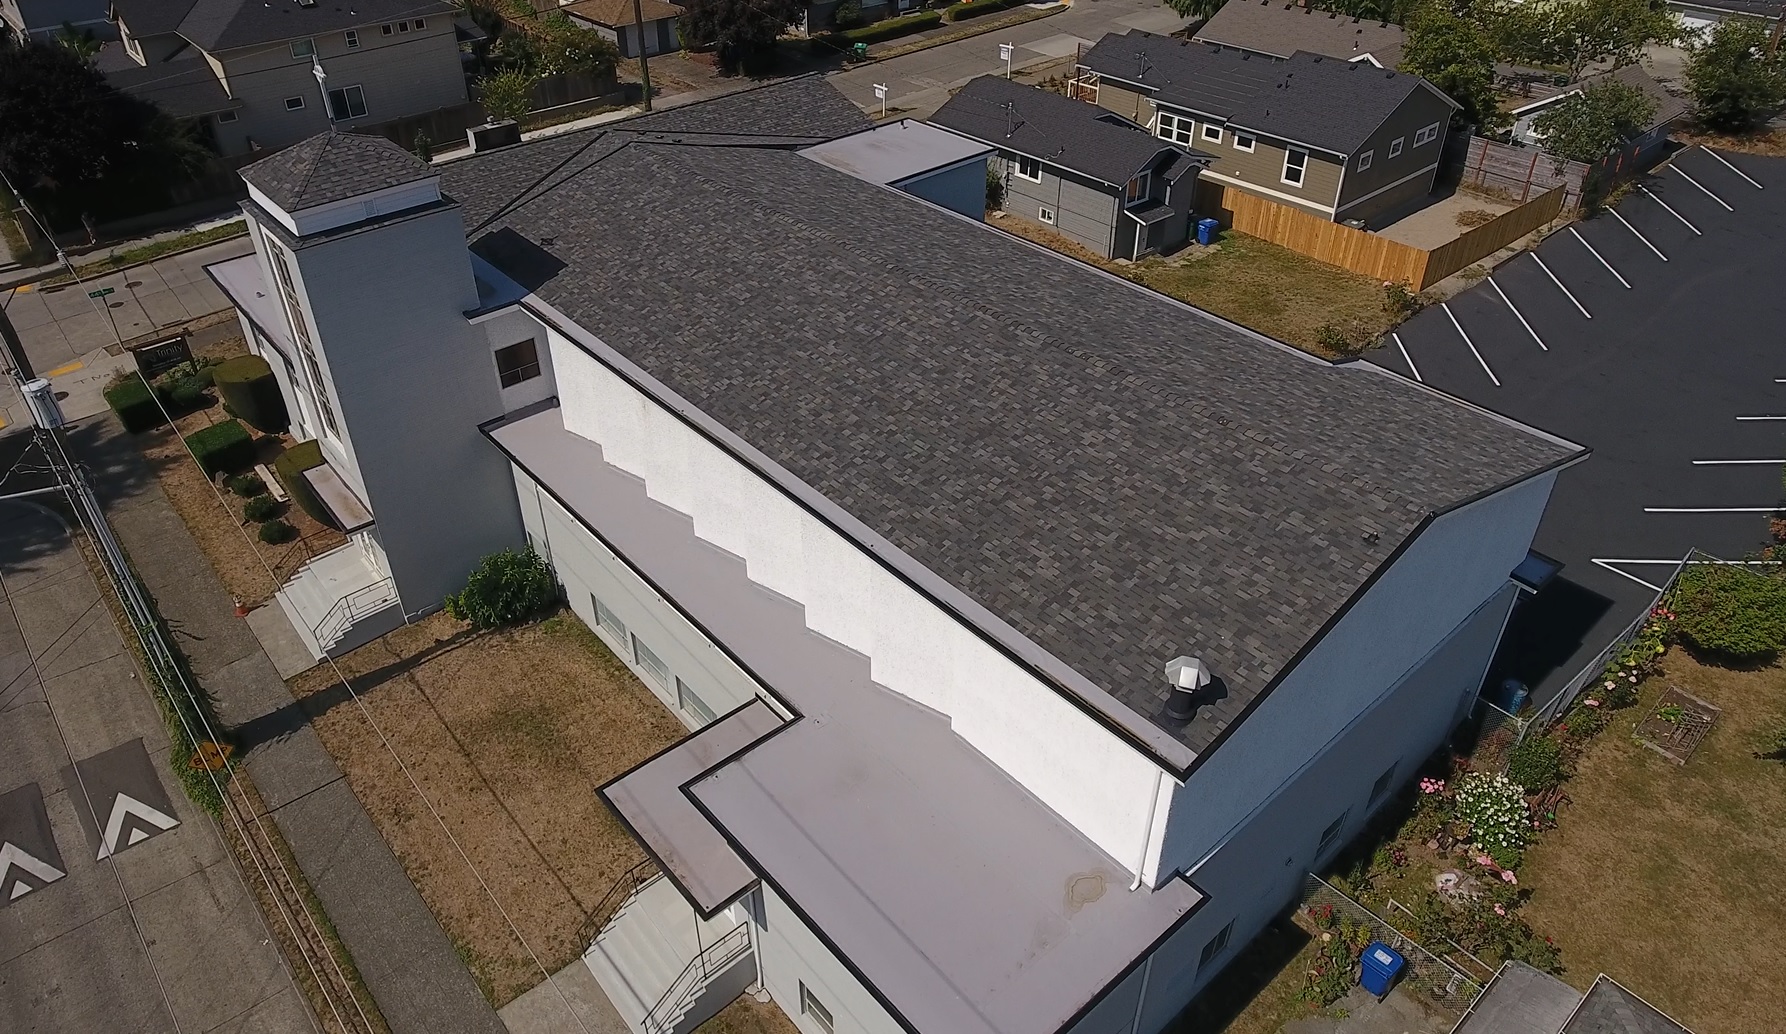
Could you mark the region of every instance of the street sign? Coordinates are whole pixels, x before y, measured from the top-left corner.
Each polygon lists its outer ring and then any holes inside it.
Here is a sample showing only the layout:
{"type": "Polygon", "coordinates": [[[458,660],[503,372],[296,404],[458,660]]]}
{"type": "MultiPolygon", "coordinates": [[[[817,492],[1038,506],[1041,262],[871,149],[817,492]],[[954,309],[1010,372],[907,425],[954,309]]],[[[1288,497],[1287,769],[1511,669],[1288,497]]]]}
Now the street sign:
{"type": "Polygon", "coordinates": [[[114,287],[105,287],[88,292],[88,297],[94,299],[101,299],[116,292],[114,287]]]}

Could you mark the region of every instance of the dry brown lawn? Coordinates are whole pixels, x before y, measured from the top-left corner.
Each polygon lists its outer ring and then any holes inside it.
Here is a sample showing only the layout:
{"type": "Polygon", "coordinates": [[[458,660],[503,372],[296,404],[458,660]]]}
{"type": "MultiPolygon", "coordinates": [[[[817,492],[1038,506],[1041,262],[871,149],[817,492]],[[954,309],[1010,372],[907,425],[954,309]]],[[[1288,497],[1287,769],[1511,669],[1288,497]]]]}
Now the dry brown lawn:
{"type": "Polygon", "coordinates": [[[1786,884],[1779,875],[1786,852],[1786,765],[1755,756],[1766,733],[1786,722],[1786,669],[1777,666],[1749,672],[1704,667],[1677,649],[1665,658],[1665,675],[1646,684],[1642,706],[1624,710],[1590,747],[1566,787],[1574,802],[1529,854],[1521,876],[1536,890],[1525,917],[1561,947],[1568,981],[1582,989],[1604,971],[1700,1034],[1744,1034],[1777,1029],[1786,1006],[1786,884]],[[1722,707],[1723,715],[1689,763],[1680,767],[1631,739],[1634,727],[1670,684],[1722,707]]]}
{"type": "Polygon", "coordinates": [[[1768,129],[1742,134],[1715,133],[1692,129],[1671,131],[1672,138],[1689,146],[1704,146],[1716,149],[1774,157],[1786,156],[1786,132],[1768,129]]]}
{"type": "Polygon", "coordinates": [[[781,1009],[775,1003],[758,1003],[748,994],[740,997],[696,1029],[695,1034],[799,1034],[798,1030],[781,1009]]]}
{"type": "Polygon", "coordinates": [[[580,621],[568,612],[519,629],[475,634],[442,613],[405,627],[340,659],[359,701],[350,698],[325,665],[291,680],[321,739],[492,1002],[499,1007],[544,980],[528,949],[550,973],[569,963],[586,947],[579,929],[624,872],[645,859],[642,851],[594,793],[594,788],[687,734],[684,729],[580,621]],[[458,852],[461,848],[502,907],[498,910],[458,852]],[[408,771],[407,776],[369,723],[368,713],[408,771]],[[429,807],[438,813],[458,846],[444,834],[429,807]],[[510,928],[503,911],[518,929],[525,947],[510,928]]]}

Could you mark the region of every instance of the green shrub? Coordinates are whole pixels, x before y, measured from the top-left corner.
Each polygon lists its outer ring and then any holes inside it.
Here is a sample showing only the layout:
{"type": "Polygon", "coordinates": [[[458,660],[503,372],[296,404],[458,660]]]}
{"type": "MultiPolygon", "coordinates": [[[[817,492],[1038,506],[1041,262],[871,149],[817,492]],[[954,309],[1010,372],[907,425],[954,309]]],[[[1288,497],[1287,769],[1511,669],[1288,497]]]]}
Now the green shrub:
{"type": "Polygon", "coordinates": [[[558,599],[558,589],[551,571],[543,558],[531,549],[523,551],[506,550],[484,557],[468,579],[466,586],[461,592],[448,596],[445,601],[447,612],[456,619],[469,621],[476,628],[490,628],[519,623],[543,611],[558,599]]]}
{"type": "Polygon", "coordinates": [[[249,355],[233,357],[213,369],[213,381],[226,406],[235,414],[263,433],[273,434],[283,432],[290,423],[278,383],[268,363],[262,357],[249,355]]]}
{"type": "Polygon", "coordinates": [[[1033,0],[965,0],[942,9],[947,20],[954,22],[965,20],[1004,10],[1027,3],[1033,0]]]}
{"type": "Polygon", "coordinates": [[[313,440],[290,446],[273,463],[274,472],[293,502],[307,515],[324,526],[335,527],[334,518],[314,492],[301,472],[323,465],[324,461],[318,441],[313,440]]]}
{"type": "Polygon", "coordinates": [[[1531,794],[1541,794],[1557,786],[1562,780],[1562,751],[1559,742],[1547,736],[1531,736],[1524,740],[1510,752],[1508,776],[1531,794]]]}
{"type": "Polygon", "coordinates": [[[829,54],[848,49],[856,43],[872,43],[908,35],[935,27],[942,23],[942,13],[935,11],[924,11],[885,20],[863,27],[811,37],[808,41],[808,47],[815,54],[829,54]]]}
{"type": "Polygon", "coordinates": [[[832,18],[833,26],[838,29],[845,30],[859,27],[863,21],[863,15],[860,0],[843,0],[834,10],[832,18]]]}
{"type": "Polygon", "coordinates": [[[155,390],[168,411],[177,416],[203,408],[210,404],[211,400],[207,393],[213,382],[213,364],[203,363],[181,368],[156,379],[155,390]]]}
{"type": "Polygon", "coordinates": [[[234,419],[199,430],[184,437],[186,442],[204,473],[214,478],[218,473],[241,469],[252,465],[255,460],[254,442],[248,431],[234,419]]]}
{"type": "Polygon", "coordinates": [[[1738,566],[1719,564],[1690,565],[1677,580],[1670,607],[1677,616],[1673,628],[1680,638],[1698,652],[1737,663],[1757,663],[1773,658],[1786,644],[1786,577],[1756,573],[1738,566]]]}
{"type": "Polygon", "coordinates": [[[248,520],[258,522],[265,522],[279,515],[281,511],[281,504],[269,495],[260,495],[249,499],[243,509],[244,515],[248,520]]]}
{"type": "Polygon", "coordinates": [[[297,533],[295,529],[283,520],[274,519],[262,524],[259,529],[258,536],[263,543],[275,545],[284,543],[295,537],[297,533]]]}
{"type": "Polygon", "coordinates": [[[267,487],[258,474],[248,473],[229,478],[227,482],[227,486],[231,492],[239,497],[248,498],[259,496],[267,493],[267,487]]]}
{"type": "Polygon", "coordinates": [[[166,422],[166,418],[155,396],[140,374],[133,373],[104,390],[104,397],[127,431],[131,433],[140,433],[160,426],[166,422]]]}

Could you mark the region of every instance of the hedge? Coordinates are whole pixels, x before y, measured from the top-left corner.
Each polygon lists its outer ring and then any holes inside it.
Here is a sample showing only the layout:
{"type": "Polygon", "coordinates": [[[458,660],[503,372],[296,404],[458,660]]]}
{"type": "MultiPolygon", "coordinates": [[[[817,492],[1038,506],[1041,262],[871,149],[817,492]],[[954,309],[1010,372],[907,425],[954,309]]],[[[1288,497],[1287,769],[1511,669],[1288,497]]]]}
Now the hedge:
{"type": "Polygon", "coordinates": [[[1715,658],[1745,664],[1767,661],[1786,647],[1786,578],[1754,572],[1738,566],[1718,564],[1697,564],[1689,566],[1678,579],[1669,605],[1675,613],[1674,632],[1692,648],[1715,658]]]}
{"type": "Polygon", "coordinates": [[[856,43],[872,43],[905,36],[938,26],[942,21],[942,14],[936,11],[924,11],[878,22],[859,28],[811,37],[807,43],[813,53],[824,54],[839,50],[847,50],[856,43]]]}
{"type": "Polygon", "coordinates": [[[212,374],[217,391],[232,412],[263,433],[273,434],[283,432],[290,425],[286,407],[277,381],[267,361],[259,356],[246,355],[232,358],[215,367],[212,374]]]}
{"type": "Polygon", "coordinates": [[[236,471],[252,466],[255,461],[254,439],[238,420],[230,420],[200,430],[185,436],[185,442],[206,474],[214,478],[219,472],[236,471]]]}
{"type": "Polygon", "coordinates": [[[316,495],[302,472],[323,465],[324,461],[319,443],[313,439],[288,448],[274,461],[273,470],[292,500],[301,510],[319,523],[329,527],[336,527],[334,518],[316,495]]]}
{"type": "Polygon", "coordinates": [[[118,416],[124,427],[129,433],[140,433],[163,425],[167,421],[162,408],[140,373],[135,373],[104,390],[103,394],[108,404],[118,416]]]}
{"type": "Polygon", "coordinates": [[[956,22],[973,18],[1033,2],[1033,0],[971,0],[971,2],[956,3],[944,9],[943,13],[949,21],[956,22]]]}

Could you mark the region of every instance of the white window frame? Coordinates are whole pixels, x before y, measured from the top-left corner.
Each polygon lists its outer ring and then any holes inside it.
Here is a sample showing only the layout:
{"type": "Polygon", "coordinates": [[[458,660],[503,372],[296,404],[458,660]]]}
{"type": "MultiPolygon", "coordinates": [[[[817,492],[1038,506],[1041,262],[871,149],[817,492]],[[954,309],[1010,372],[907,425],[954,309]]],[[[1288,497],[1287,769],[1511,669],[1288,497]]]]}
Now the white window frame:
{"type": "Polygon", "coordinates": [[[1042,182],[1042,164],[1039,159],[1031,158],[1018,154],[1012,161],[1012,175],[1018,179],[1038,183],[1042,182]],[[1033,176],[1026,174],[1023,170],[1026,163],[1032,163],[1036,172],[1033,176]]]}
{"type": "Polygon", "coordinates": [[[1366,808],[1373,807],[1380,801],[1388,797],[1394,786],[1394,781],[1399,765],[1399,760],[1390,765],[1378,778],[1373,784],[1366,808]]]}
{"type": "Polygon", "coordinates": [[[1438,137],[1441,123],[1434,123],[1417,131],[1413,146],[1417,148],[1430,143],[1438,137]]]}
{"type": "Polygon", "coordinates": [[[1055,210],[1045,205],[1038,207],[1038,221],[1051,226],[1056,224],[1056,214],[1055,210]]]}
{"type": "Polygon", "coordinates": [[[285,110],[292,111],[303,110],[306,106],[305,97],[301,96],[289,97],[284,99],[285,110]]]}
{"type": "Polygon", "coordinates": [[[294,40],[289,43],[288,48],[292,60],[312,60],[316,55],[315,39],[307,38],[306,39],[294,40]],[[300,47],[308,49],[301,51],[300,47]]]}
{"type": "Polygon", "coordinates": [[[1151,171],[1143,171],[1133,177],[1125,187],[1125,202],[1128,206],[1149,200],[1151,188],[1151,171]]]}
{"type": "Polygon", "coordinates": [[[1289,146],[1285,151],[1283,167],[1281,174],[1281,182],[1290,186],[1302,187],[1305,183],[1309,152],[1289,146]],[[1300,161],[1295,168],[1297,178],[1291,179],[1290,174],[1292,168],[1291,159],[1292,155],[1300,157],[1300,161]]]}
{"type": "Polygon", "coordinates": [[[1402,153],[1404,147],[1405,137],[1397,137],[1391,142],[1387,157],[1392,159],[1398,156],[1402,153]]]}
{"type": "Polygon", "coordinates": [[[1221,956],[1229,945],[1236,920],[1230,919],[1203,947],[1199,956],[1198,971],[1221,956]]]}
{"type": "Polygon", "coordinates": [[[671,674],[668,667],[657,654],[646,645],[636,633],[631,636],[632,653],[635,665],[649,675],[662,688],[667,689],[671,688],[671,674]]]}
{"type": "Polygon", "coordinates": [[[596,619],[596,627],[606,633],[618,647],[623,648],[631,641],[629,632],[623,620],[597,597],[591,594],[591,599],[596,619]]]}
{"type": "Polygon", "coordinates": [[[410,31],[410,25],[409,21],[406,20],[396,23],[396,32],[405,34],[410,31]]]}
{"type": "Polygon", "coordinates": [[[679,677],[675,678],[678,704],[683,711],[699,719],[703,726],[716,720],[718,716],[704,700],[679,677]]]}
{"type": "Polygon", "coordinates": [[[1357,157],[1357,171],[1362,172],[1370,169],[1374,160],[1374,149],[1360,152],[1357,157]]]}
{"type": "Polygon", "coordinates": [[[532,338],[525,338],[494,350],[492,354],[498,374],[500,388],[505,389],[517,386],[542,375],[542,366],[539,356],[537,341],[532,338]],[[524,346],[530,346],[533,350],[532,362],[518,364],[505,371],[503,354],[524,346]]]}
{"type": "Polygon", "coordinates": [[[1254,135],[1235,130],[1232,140],[1234,149],[1248,153],[1254,153],[1257,139],[1254,135]]]}
{"type": "Polygon", "coordinates": [[[349,30],[344,31],[344,40],[346,48],[350,50],[358,49],[360,45],[359,36],[357,30],[349,30]]]}
{"type": "Polygon", "coordinates": [[[799,986],[801,1014],[812,1018],[813,1022],[827,1034],[834,1034],[835,1028],[833,1015],[804,982],[800,981],[799,986]]]}
{"type": "Polygon", "coordinates": [[[1156,137],[1185,146],[1191,146],[1195,140],[1196,130],[1196,123],[1194,119],[1166,111],[1157,111],[1156,116],[1156,137]]]}
{"type": "Polygon", "coordinates": [[[1201,128],[1199,140],[1220,145],[1224,135],[1222,127],[1213,123],[1205,122],[1201,128]]]}
{"type": "Polygon", "coordinates": [[[349,121],[367,116],[369,110],[361,84],[352,84],[328,89],[328,109],[327,114],[331,122],[349,121]],[[339,93],[347,110],[345,114],[337,115],[334,98],[339,93]],[[356,113],[352,110],[353,106],[350,95],[357,91],[360,111],[356,113]]]}
{"type": "Polygon", "coordinates": [[[381,27],[381,35],[388,36],[395,34],[395,29],[393,24],[383,24],[381,27]]]}
{"type": "Polygon", "coordinates": [[[415,31],[424,31],[426,23],[424,19],[419,18],[414,20],[413,27],[415,31]]]}

